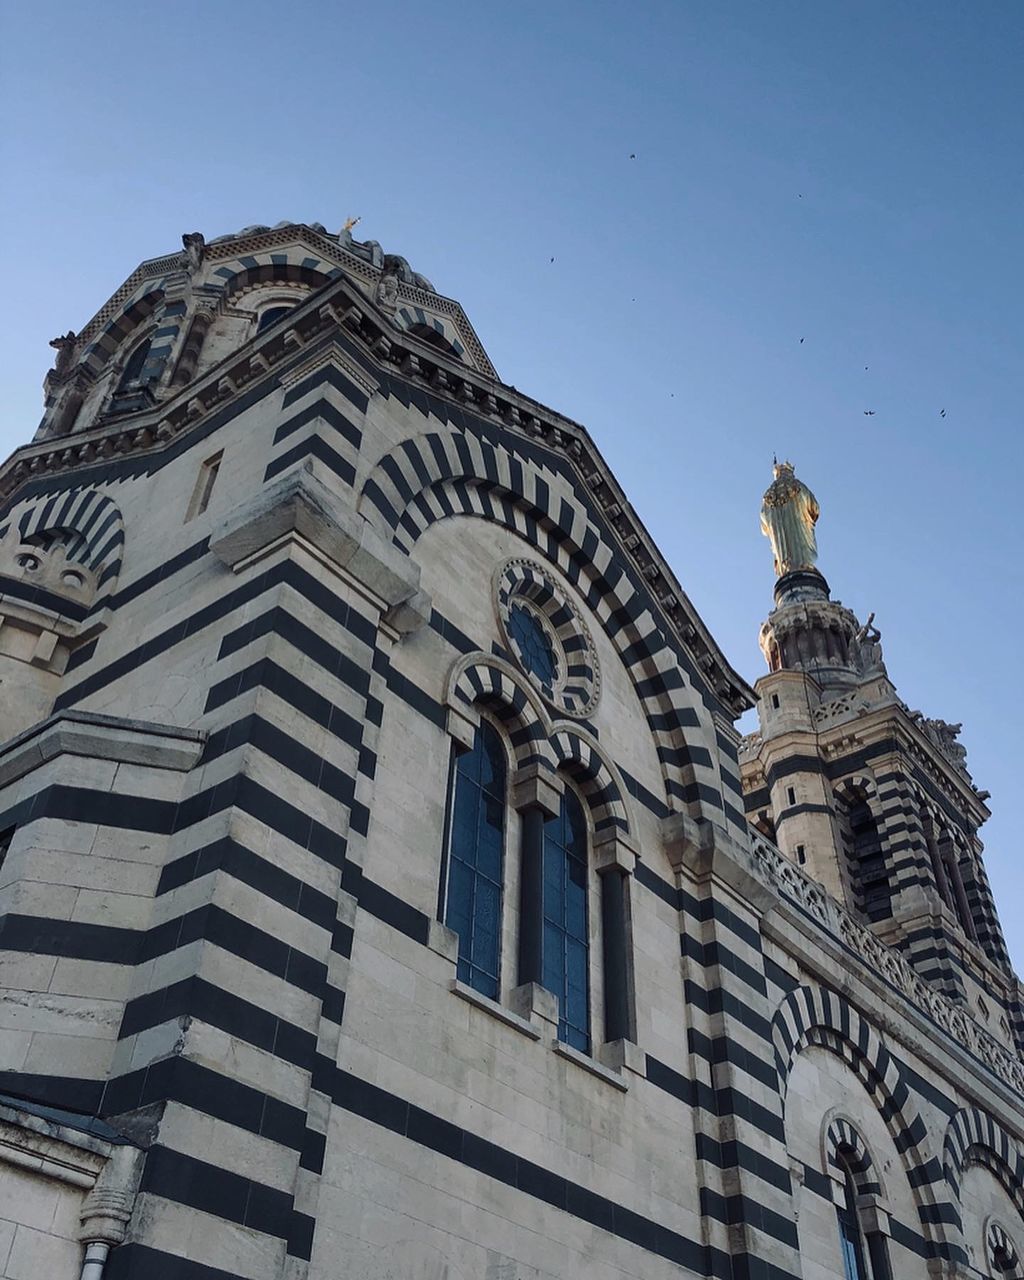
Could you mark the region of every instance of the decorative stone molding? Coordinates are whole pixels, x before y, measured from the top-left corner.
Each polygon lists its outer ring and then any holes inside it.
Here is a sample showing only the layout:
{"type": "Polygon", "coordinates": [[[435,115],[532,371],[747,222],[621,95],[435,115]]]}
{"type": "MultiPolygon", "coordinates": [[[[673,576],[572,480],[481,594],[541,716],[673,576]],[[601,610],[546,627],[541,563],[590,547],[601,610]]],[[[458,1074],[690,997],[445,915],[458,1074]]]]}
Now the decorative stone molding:
{"type": "Polygon", "coordinates": [[[766,908],[772,900],[763,878],[758,872],[749,849],[735,841],[720,827],[702,818],[696,820],[683,813],[673,813],[662,821],[662,836],[665,850],[676,872],[683,870],[699,881],[714,878],[733,889],[744,900],[757,907],[766,908]]]}
{"type": "Polygon", "coordinates": [[[52,716],[0,747],[0,787],[5,786],[48,761],[65,754],[139,765],[154,768],[187,771],[199,761],[207,735],[205,730],[188,729],[90,712],[66,710],[52,716]]]}
{"type": "Polygon", "coordinates": [[[1024,1063],[985,1031],[964,1009],[921,979],[907,960],[898,952],[884,943],[868,928],[859,923],[813,879],[806,875],[788,858],[763,838],[754,836],[752,843],[754,873],[764,884],[798,906],[800,910],[857,957],[869,970],[891,986],[1011,1089],[1024,1094],[1024,1063]]]}
{"type": "Polygon", "coordinates": [[[610,828],[595,836],[593,847],[593,865],[598,875],[614,870],[633,875],[639,855],[633,842],[622,830],[610,828]]]}
{"type": "Polygon", "coordinates": [[[131,1146],[121,1146],[113,1148],[93,1187],[82,1206],[79,1238],[85,1242],[102,1242],[115,1246],[123,1241],[132,1211],[142,1172],[143,1151],[131,1146]]]}
{"type": "Polygon", "coordinates": [[[123,1241],[139,1185],[145,1152],[125,1142],[108,1129],[109,1137],[74,1127],[10,1102],[0,1104],[0,1171],[5,1164],[23,1169],[39,1177],[79,1188],[87,1193],[82,1205],[79,1239],[86,1243],[101,1241],[111,1246],[123,1241]]]}
{"type": "Polygon", "coordinates": [[[539,808],[547,820],[558,815],[565,784],[559,776],[544,765],[535,763],[518,769],[512,778],[512,805],[518,811],[530,808],[539,808]]]}
{"type": "MultiPolygon", "coordinates": [[[[659,552],[633,514],[632,508],[582,427],[513,388],[500,383],[493,372],[474,370],[392,327],[382,316],[379,323],[360,308],[348,304],[358,291],[343,278],[331,289],[317,291],[308,303],[301,304],[281,323],[244,346],[233,360],[227,360],[155,408],[54,441],[38,441],[17,451],[0,470],[0,502],[29,479],[60,475],[107,458],[161,450],[291,355],[285,336],[294,329],[306,343],[340,325],[371,354],[383,333],[391,344],[384,363],[429,386],[438,368],[444,370],[452,399],[471,404],[477,412],[499,417],[516,431],[569,458],[577,471],[595,479],[591,487],[595,505],[602,510],[637,569],[651,585],[652,593],[671,630],[707,676],[708,685],[727,708],[738,716],[754,704],[753,690],[734,671],[659,552]]],[[[131,296],[140,280],[182,266],[183,254],[145,264],[116,296],[121,301],[131,296]]],[[[238,241],[222,244],[215,241],[207,245],[208,261],[236,251],[238,241]]],[[[295,232],[284,229],[266,232],[267,246],[295,232]]],[[[355,265],[375,284],[379,273],[353,257],[355,265]]],[[[443,300],[435,297],[431,305],[436,309],[443,300]]]]}
{"type": "Polygon", "coordinates": [[[421,591],[419,567],[399,550],[384,541],[370,525],[306,468],[289,473],[224,518],[212,532],[209,549],[237,574],[290,538],[303,539],[360,584],[382,607],[395,629],[407,633],[422,625],[429,616],[429,597],[421,591]]]}

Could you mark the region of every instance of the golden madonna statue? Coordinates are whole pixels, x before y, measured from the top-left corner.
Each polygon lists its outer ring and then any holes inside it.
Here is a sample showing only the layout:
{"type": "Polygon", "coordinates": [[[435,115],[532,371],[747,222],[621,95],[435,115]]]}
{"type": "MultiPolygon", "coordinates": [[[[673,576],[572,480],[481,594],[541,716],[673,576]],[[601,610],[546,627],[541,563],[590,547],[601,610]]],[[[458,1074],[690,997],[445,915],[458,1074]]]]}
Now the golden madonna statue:
{"type": "Polygon", "coordinates": [[[779,578],[793,571],[812,569],[818,557],[814,527],[820,512],[818,503],[810,489],[795,477],[793,464],[787,461],[773,465],[774,480],[765,493],[760,515],[761,531],[770,541],[773,553],[776,574],[779,578]]]}

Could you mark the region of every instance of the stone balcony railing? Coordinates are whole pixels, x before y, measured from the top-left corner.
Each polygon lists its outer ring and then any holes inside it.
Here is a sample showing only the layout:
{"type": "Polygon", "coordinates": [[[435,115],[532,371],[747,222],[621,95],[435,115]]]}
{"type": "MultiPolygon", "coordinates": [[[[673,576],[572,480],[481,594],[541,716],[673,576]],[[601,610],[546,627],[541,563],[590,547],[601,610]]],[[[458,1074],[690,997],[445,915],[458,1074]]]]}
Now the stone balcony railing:
{"type": "Polygon", "coordinates": [[[801,910],[863,961],[865,965],[903,996],[1004,1083],[1019,1093],[1024,1093],[1024,1062],[980,1026],[965,1010],[925,982],[900,953],[880,940],[870,929],[862,925],[821,886],[763,837],[754,836],[752,840],[754,870],[767,885],[797,905],[801,910]]]}

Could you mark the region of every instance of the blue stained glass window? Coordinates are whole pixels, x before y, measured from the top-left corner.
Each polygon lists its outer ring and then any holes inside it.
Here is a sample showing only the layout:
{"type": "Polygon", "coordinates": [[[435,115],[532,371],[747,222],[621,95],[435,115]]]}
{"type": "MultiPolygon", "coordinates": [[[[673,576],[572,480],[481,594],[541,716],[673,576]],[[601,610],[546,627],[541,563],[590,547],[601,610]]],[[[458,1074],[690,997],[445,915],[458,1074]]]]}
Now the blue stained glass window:
{"type": "Polygon", "coordinates": [[[588,842],[586,820],[581,802],[573,791],[567,788],[562,800],[559,814],[545,823],[543,863],[543,985],[559,997],[559,1039],[587,1053],[590,1047],[589,986],[589,943],[587,913],[588,842]]]}
{"type": "Polygon", "coordinates": [[[557,672],[557,659],[551,639],[546,629],[535,614],[523,604],[513,602],[509,617],[509,631],[518,649],[523,665],[545,685],[551,687],[554,683],[557,672]]]}
{"type": "Polygon", "coordinates": [[[868,1273],[865,1265],[862,1234],[856,1204],[856,1189],[852,1173],[843,1160],[842,1166],[845,1177],[845,1204],[837,1210],[841,1253],[844,1267],[845,1280],[868,1280],[868,1273]]]}
{"type": "Polygon", "coordinates": [[[463,981],[490,998],[498,998],[506,789],[506,759],[502,741],[496,730],[484,720],[477,731],[472,749],[458,756],[455,774],[446,912],[446,924],[459,935],[457,975],[463,981]]]}

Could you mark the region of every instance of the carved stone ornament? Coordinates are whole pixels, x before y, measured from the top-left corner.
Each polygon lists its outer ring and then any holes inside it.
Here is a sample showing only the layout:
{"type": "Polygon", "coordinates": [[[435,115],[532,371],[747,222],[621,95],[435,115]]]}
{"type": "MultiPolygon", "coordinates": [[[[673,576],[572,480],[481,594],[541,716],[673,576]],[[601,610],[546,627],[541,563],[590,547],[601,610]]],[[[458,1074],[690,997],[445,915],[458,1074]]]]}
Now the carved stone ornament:
{"type": "Polygon", "coordinates": [[[1009,1087],[1019,1093],[1024,1092],[1024,1063],[995,1039],[958,1005],[923,980],[900,953],[883,942],[868,928],[860,924],[820,885],[764,838],[756,837],[751,841],[755,867],[764,880],[815,920],[823,929],[841,942],[873,973],[885,981],[1009,1087]]]}
{"type": "Polygon", "coordinates": [[[57,350],[56,359],[52,373],[58,379],[63,379],[72,369],[75,365],[79,342],[75,331],[70,330],[65,334],[50,340],[49,345],[57,350]]]}
{"type": "Polygon", "coordinates": [[[204,234],[197,232],[183,234],[182,241],[189,271],[193,273],[199,269],[205,256],[206,244],[204,234]]]}

